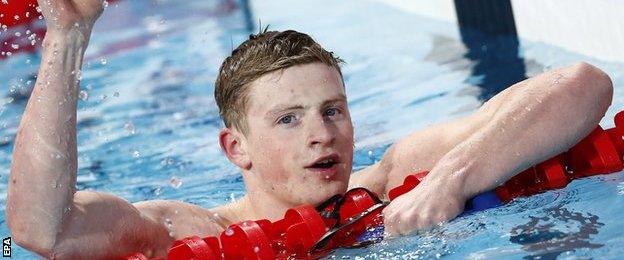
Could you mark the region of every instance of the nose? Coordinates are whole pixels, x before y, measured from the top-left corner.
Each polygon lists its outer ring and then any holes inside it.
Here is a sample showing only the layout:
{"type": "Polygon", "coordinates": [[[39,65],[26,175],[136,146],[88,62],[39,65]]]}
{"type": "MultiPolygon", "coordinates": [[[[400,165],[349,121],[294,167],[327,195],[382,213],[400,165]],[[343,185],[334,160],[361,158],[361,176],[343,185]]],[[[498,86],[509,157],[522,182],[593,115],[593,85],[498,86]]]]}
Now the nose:
{"type": "Polygon", "coordinates": [[[308,145],[312,147],[315,146],[325,146],[330,145],[334,142],[335,138],[335,126],[327,121],[321,117],[319,118],[315,118],[310,121],[313,121],[309,123],[308,132],[308,145]]]}

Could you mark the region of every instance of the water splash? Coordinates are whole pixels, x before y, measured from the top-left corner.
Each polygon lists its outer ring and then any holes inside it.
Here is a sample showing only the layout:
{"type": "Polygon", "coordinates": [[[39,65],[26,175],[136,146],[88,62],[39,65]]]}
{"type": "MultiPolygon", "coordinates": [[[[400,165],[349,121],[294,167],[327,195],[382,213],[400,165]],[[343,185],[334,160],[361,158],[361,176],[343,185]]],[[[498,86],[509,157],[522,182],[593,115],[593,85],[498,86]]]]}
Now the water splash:
{"type": "Polygon", "coordinates": [[[123,127],[126,133],[132,135],[136,133],[135,128],[135,127],[132,122],[129,121],[125,123],[123,127]]]}
{"type": "Polygon", "coordinates": [[[174,176],[170,178],[169,182],[170,186],[174,188],[174,189],[178,189],[182,184],[182,183],[181,179],[175,176],[174,176]]]}
{"type": "Polygon", "coordinates": [[[87,91],[83,90],[82,89],[79,93],[79,99],[83,101],[87,101],[89,96],[87,91]]]}

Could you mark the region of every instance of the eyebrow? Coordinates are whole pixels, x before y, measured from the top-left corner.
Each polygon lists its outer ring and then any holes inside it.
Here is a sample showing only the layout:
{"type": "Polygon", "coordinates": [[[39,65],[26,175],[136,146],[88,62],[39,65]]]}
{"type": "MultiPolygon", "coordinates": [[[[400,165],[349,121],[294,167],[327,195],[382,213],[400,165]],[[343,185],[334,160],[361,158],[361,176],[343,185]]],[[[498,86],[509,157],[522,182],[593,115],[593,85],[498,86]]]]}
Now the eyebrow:
{"type": "MultiPolygon", "coordinates": [[[[301,105],[282,105],[270,110],[266,113],[266,117],[268,118],[272,118],[276,115],[282,113],[280,112],[291,110],[304,109],[305,107],[301,105]]],[[[321,106],[325,106],[329,104],[340,102],[345,102],[346,104],[346,97],[344,94],[340,94],[338,97],[324,101],[321,106]]]]}
{"type": "Polygon", "coordinates": [[[322,104],[322,106],[326,106],[328,104],[340,102],[345,102],[346,104],[346,96],[342,94],[340,94],[339,97],[324,101],[322,104]]]}

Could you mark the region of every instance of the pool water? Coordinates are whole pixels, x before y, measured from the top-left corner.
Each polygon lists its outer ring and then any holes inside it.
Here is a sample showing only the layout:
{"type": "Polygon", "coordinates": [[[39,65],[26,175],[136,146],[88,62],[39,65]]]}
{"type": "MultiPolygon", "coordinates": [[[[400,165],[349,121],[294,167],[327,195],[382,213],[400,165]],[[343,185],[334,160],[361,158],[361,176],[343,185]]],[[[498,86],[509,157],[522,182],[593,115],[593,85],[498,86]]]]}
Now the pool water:
{"type": "MultiPolygon", "coordinates": [[[[252,17],[246,15],[240,3],[226,0],[199,1],[134,0],[111,3],[96,26],[85,62],[78,122],[79,189],[109,192],[133,202],[152,199],[180,200],[209,208],[241,197],[245,193],[242,179],[237,169],[221,154],[216,135],[222,126],[213,96],[213,85],[220,63],[250,32],[247,23],[252,19],[277,30],[294,29],[309,33],[324,46],[346,60],[343,71],[356,135],[354,169],[358,170],[378,161],[389,145],[411,132],[434,123],[453,119],[472,113],[487,99],[492,83],[484,84],[488,71],[473,69],[478,60],[464,57],[467,52],[459,37],[456,25],[411,14],[374,1],[310,1],[294,3],[286,0],[252,1],[252,17]]],[[[472,258],[617,258],[624,253],[624,221],[624,174],[616,173],[574,181],[566,188],[516,200],[505,206],[461,217],[434,229],[359,249],[340,249],[328,258],[472,258]]],[[[1,204],[6,206],[6,195],[13,140],[25,103],[28,86],[32,85],[39,60],[35,55],[18,54],[0,63],[0,196],[1,204]]],[[[520,53],[527,77],[547,69],[585,60],[600,67],[612,76],[615,88],[613,104],[602,123],[606,127],[612,127],[614,114],[624,108],[622,64],[604,62],[546,45],[521,40],[520,53]]],[[[13,258],[31,258],[35,256],[14,244],[13,258]]],[[[9,236],[2,207],[0,236],[9,236]]]]}

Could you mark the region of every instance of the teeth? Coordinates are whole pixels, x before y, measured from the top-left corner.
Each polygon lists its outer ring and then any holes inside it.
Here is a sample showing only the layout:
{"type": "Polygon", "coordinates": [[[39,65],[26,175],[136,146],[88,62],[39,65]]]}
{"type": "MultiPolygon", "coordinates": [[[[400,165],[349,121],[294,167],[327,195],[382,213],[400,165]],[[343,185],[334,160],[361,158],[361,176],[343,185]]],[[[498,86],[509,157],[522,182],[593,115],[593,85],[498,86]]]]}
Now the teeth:
{"type": "Polygon", "coordinates": [[[324,160],[318,163],[320,164],[324,164],[329,163],[334,161],[331,159],[328,159],[324,160]]]}

